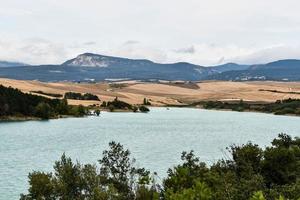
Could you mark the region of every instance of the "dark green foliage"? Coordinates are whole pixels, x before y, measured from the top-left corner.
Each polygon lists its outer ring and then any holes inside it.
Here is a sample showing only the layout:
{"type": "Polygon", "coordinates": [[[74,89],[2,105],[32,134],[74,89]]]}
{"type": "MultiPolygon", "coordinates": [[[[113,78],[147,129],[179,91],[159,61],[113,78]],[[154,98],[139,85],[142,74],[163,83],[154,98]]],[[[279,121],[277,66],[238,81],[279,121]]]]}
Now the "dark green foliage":
{"type": "Polygon", "coordinates": [[[134,111],[132,112],[136,112],[140,109],[136,106],[133,106],[132,110],[134,111]]]}
{"type": "MultiPolygon", "coordinates": [[[[226,160],[222,160],[214,164],[210,168],[206,167],[204,163],[199,162],[198,158],[194,156],[193,152],[189,153],[183,153],[183,164],[177,166],[173,169],[169,169],[168,176],[164,182],[164,187],[165,195],[173,194],[188,195],[195,186],[197,182],[205,183],[212,192],[212,199],[237,200],[260,199],[266,199],[271,200],[278,199],[281,194],[290,199],[298,199],[300,195],[300,139],[297,138],[293,139],[289,136],[281,133],[278,138],[274,139],[271,147],[267,147],[266,150],[261,150],[258,146],[251,143],[240,146],[232,146],[230,149],[232,159],[226,160]],[[259,193],[254,193],[258,191],[262,191],[259,193]]],[[[178,197],[177,199],[182,199],[178,197]]]]}
{"type": "Polygon", "coordinates": [[[0,118],[4,119],[10,117],[18,116],[19,117],[35,117],[43,119],[46,119],[58,117],[61,115],[67,115],[82,116],[87,114],[87,110],[82,106],[69,106],[66,99],[51,99],[40,96],[29,94],[24,93],[17,89],[9,88],[0,85],[0,118]]]}
{"type": "Polygon", "coordinates": [[[109,105],[108,108],[110,112],[113,112],[115,109],[116,108],[112,105],[109,105]]]}
{"type": "Polygon", "coordinates": [[[71,106],[68,106],[68,103],[66,99],[61,99],[56,107],[56,112],[61,115],[68,115],[69,113],[69,109],[70,111],[71,106]]]}
{"type": "Polygon", "coordinates": [[[69,114],[73,116],[80,117],[87,115],[89,113],[88,109],[81,105],[77,106],[72,106],[70,110],[69,109],[69,114]]]}
{"type": "Polygon", "coordinates": [[[52,112],[53,112],[49,104],[44,102],[42,102],[38,104],[35,108],[35,116],[36,116],[42,119],[49,119],[49,117],[53,116],[52,112]]]}
{"type": "Polygon", "coordinates": [[[154,179],[146,169],[135,167],[135,159],[131,159],[129,150],[125,149],[118,143],[113,142],[109,143],[109,150],[103,152],[102,159],[99,160],[100,166],[99,170],[95,165],[82,165],[78,163],[73,163],[71,159],[63,155],[60,161],[55,163],[53,175],[40,172],[34,172],[29,175],[29,186],[28,195],[21,195],[21,200],[46,199],[52,200],[59,199],[107,200],[105,199],[120,200],[215,200],[281,200],[285,199],[299,200],[300,196],[300,139],[291,137],[281,133],[279,137],[273,140],[272,145],[264,150],[254,144],[250,143],[240,146],[232,146],[228,149],[231,155],[231,159],[221,160],[210,166],[208,166],[195,156],[193,151],[189,152],[183,152],[181,157],[182,163],[169,170],[167,176],[163,181],[162,187],[155,183],[154,179]]]}
{"type": "Polygon", "coordinates": [[[273,90],[263,89],[259,89],[259,91],[263,91],[276,93],[289,94],[300,94],[300,92],[296,92],[290,91],[289,92],[283,91],[273,90]]]}
{"type": "Polygon", "coordinates": [[[150,172],[142,168],[137,168],[134,164],[135,160],[130,158],[130,152],[118,143],[112,142],[109,145],[111,149],[103,152],[103,158],[99,161],[100,165],[100,169],[95,165],[82,165],[79,163],[73,163],[71,159],[67,157],[63,154],[60,161],[57,161],[54,166],[54,174],[47,174],[40,172],[34,172],[29,175],[29,189],[27,195],[21,195],[21,200],[97,200],[152,200],[159,200],[159,190],[150,175],[150,172]]]}
{"type": "Polygon", "coordinates": [[[192,104],[193,106],[197,105],[201,105],[206,109],[227,109],[235,111],[244,111],[246,110],[263,112],[272,113],[279,115],[291,114],[300,115],[300,100],[298,99],[288,99],[286,100],[279,100],[274,103],[265,104],[255,103],[247,103],[241,100],[241,101],[237,103],[233,102],[227,103],[229,102],[213,101],[203,102],[199,102],[192,104]]]}
{"type": "Polygon", "coordinates": [[[105,101],[103,101],[101,105],[101,107],[107,107],[107,102],[105,101]]]}
{"type": "Polygon", "coordinates": [[[107,102],[107,107],[109,107],[113,106],[114,109],[123,109],[132,110],[133,105],[132,107],[132,105],[120,100],[117,97],[112,101],[107,102]]]}
{"type": "Polygon", "coordinates": [[[32,172],[34,173],[30,173],[28,177],[29,179],[29,184],[30,186],[28,190],[29,194],[30,195],[21,195],[21,200],[27,200],[31,199],[40,200],[45,199],[50,200],[55,199],[54,196],[55,193],[54,186],[52,183],[52,175],[51,173],[47,174],[42,172],[32,172]]]}
{"type": "Polygon", "coordinates": [[[97,110],[96,108],[95,113],[98,117],[99,116],[101,112],[98,108],[97,110]]]}
{"type": "Polygon", "coordinates": [[[100,100],[97,95],[89,94],[91,93],[86,93],[82,95],[81,93],[70,92],[66,92],[68,93],[65,93],[64,98],[67,99],[83,100],[93,100],[98,101],[100,100]]]}
{"type": "Polygon", "coordinates": [[[142,106],[139,107],[140,112],[142,112],[146,113],[150,111],[148,107],[147,109],[147,107],[142,105],[142,106]]]}
{"type": "Polygon", "coordinates": [[[142,168],[137,168],[134,166],[135,160],[130,158],[130,154],[129,150],[124,149],[119,143],[113,142],[109,143],[110,149],[109,151],[103,151],[103,158],[98,162],[101,164],[100,175],[102,178],[103,183],[112,186],[116,191],[122,198],[120,199],[135,199],[135,189],[140,186],[147,185],[151,184],[150,172],[142,168]]]}
{"type": "Polygon", "coordinates": [[[298,180],[300,173],[300,141],[299,137],[294,140],[289,136],[284,134],[280,134],[278,139],[273,140],[271,147],[267,147],[264,153],[265,158],[262,164],[262,169],[265,176],[267,185],[270,186],[273,184],[280,185],[284,185],[294,183],[298,180]]]}
{"type": "Polygon", "coordinates": [[[40,94],[53,97],[58,98],[60,98],[64,96],[60,94],[48,93],[41,91],[32,91],[30,92],[40,94]]]}
{"type": "Polygon", "coordinates": [[[139,110],[141,112],[148,112],[150,111],[147,107],[143,105],[138,107],[130,104],[126,102],[119,100],[117,96],[113,101],[104,102],[106,101],[104,101],[101,105],[101,107],[107,108],[110,112],[112,112],[116,110],[127,110],[131,111],[136,112],[139,110]]]}

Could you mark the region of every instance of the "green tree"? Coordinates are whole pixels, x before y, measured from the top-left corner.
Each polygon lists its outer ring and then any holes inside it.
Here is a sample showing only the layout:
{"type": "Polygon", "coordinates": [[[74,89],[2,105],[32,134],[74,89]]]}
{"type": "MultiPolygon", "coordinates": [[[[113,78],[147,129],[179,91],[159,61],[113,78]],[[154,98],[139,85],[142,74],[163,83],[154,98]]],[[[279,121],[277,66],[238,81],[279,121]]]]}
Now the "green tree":
{"type": "Polygon", "coordinates": [[[99,116],[101,112],[98,108],[97,110],[96,108],[95,113],[98,117],[99,116]]]}
{"type": "Polygon", "coordinates": [[[29,179],[29,184],[30,186],[28,190],[29,191],[29,195],[21,195],[21,200],[54,200],[55,198],[55,188],[52,182],[52,174],[48,174],[41,172],[32,172],[34,173],[30,173],[28,177],[29,179]]]}
{"type": "Polygon", "coordinates": [[[264,153],[264,160],[262,164],[262,172],[264,176],[269,187],[273,184],[280,185],[291,184],[296,182],[297,178],[300,178],[300,141],[297,137],[294,141],[288,136],[284,134],[280,134],[278,138],[274,139],[272,143],[274,145],[271,147],[267,147],[264,153]]]}
{"type": "Polygon", "coordinates": [[[258,191],[257,193],[256,191],[250,199],[251,200],[266,200],[264,196],[262,191],[258,191]]]}
{"type": "Polygon", "coordinates": [[[150,111],[148,107],[147,109],[147,107],[142,105],[142,106],[139,107],[139,110],[144,113],[146,113],[150,111]]]}
{"type": "Polygon", "coordinates": [[[83,182],[81,176],[81,167],[79,163],[75,164],[72,162],[71,158],[68,158],[63,154],[60,161],[57,161],[54,166],[55,174],[53,180],[57,194],[57,196],[61,199],[83,199],[82,188],[83,190],[83,182]]]}
{"type": "Polygon", "coordinates": [[[103,152],[103,157],[99,162],[101,166],[100,171],[100,175],[102,178],[103,182],[114,187],[118,193],[121,199],[134,199],[135,195],[135,190],[137,187],[150,184],[151,179],[150,176],[150,172],[142,168],[137,168],[134,166],[135,160],[130,158],[130,150],[125,150],[121,144],[113,142],[109,143],[110,150],[103,152]]]}
{"type": "Polygon", "coordinates": [[[42,102],[38,104],[35,108],[35,114],[36,116],[41,118],[44,119],[49,119],[52,115],[52,111],[50,105],[47,103],[42,102]]]}
{"type": "Polygon", "coordinates": [[[212,193],[210,189],[210,188],[207,187],[206,184],[199,182],[197,182],[192,188],[186,189],[183,190],[176,193],[171,192],[167,193],[166,198],[166,200],[208,200],[212,199],[212,193]]]}
{"type": "Polygon", "coordinates": [[[101,107],[107,107],[107,102],[105,101],[103,101],[101,105],[101,107]]]}

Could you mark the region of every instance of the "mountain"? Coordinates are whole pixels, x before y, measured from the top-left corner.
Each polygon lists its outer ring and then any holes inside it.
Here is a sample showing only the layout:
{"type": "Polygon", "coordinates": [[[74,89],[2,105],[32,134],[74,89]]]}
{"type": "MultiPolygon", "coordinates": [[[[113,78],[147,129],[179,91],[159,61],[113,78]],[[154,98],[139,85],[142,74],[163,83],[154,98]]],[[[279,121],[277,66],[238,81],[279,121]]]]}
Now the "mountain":
{"type": "Polygon", "coordinates": [[[27,64],[16,62],[1,61],[0,62],[0,67],[13,67],[22,66],[26,66],[27,64]]]}
{"type": "Polygon", "coordinates": [[[288,60],[280,60],[278,61],[265,64],[255,65],[249,66],[249,68],[244,70],[234,70],[223,72],[219,74],[215,74],[207,77],[207,79],[226,80],[240,81],[253,80],[266,80],[289,81],[300,81],[300,60],[290,59],[286,59],[288,60]]]}
{"type": "Polygon", "coordinates": [[[59,65],[24,66],[9,68],[0,68],[0,77],[5,77],[17,79],[37,80],[46,81],[81,81],[94,80],[96,81],[111,80],[176,80],[195,81],[200,80],[209,75],[215,73],[214,71],[208,68],[188,63],[183,62],[168,64],[162,64],[153,62],[149,60],[137,59],[131,59],[94,54],[86,53],[78,56],[59,65]]]}
{"type": "Polygon", "coordinates": [[[258,80],[273,80],[296,81],[300,81],[300,60],[282,60],[265,64],[255,65],[241,65],[233,63],[229,63],[222,65],[211,67],[205,67],[184,62],[165,64],[157,63],[144,59],[132,59],[108,56],[89,53],[84,53],[59,65],[21,66],[7,65],[4,67],[0,67],[0,77],[24,80],[37,80],[50,82],[61,81],[87,81],[140,80],[146,81],[167,80],[199,81],[202,80],[230,80],[235,81],[258,80]]]}
{"type": "Polygon", "coordinates": [[[249,68],[250,65],[241,65],[234,63],[227,63],[225,64],[216,66],[208,67],[215,71],[219,73],[226,72],[226,71],[245,70],[248,68],[249,68]]]}

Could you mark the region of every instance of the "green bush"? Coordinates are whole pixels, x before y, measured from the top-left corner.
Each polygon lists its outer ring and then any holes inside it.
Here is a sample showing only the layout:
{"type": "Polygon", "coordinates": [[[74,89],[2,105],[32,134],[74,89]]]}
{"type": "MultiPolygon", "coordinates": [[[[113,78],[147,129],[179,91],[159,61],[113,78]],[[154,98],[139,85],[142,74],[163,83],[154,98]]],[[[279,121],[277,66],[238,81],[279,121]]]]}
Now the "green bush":
{"type": "Polygon", "coordinates": [[[42,102],[38,104],[35,108],[35,116],[36,116],[43,119],[49,119],[52,115],[52,111],[50,105],[46,103],[42,102]]]}
{"type": "Polygon", "coordinates": [[[142,105],[142,106],[139,107],[140,112],[146,113],[150,111],[148,107],[147,109],[147,107],[142,105]]]}

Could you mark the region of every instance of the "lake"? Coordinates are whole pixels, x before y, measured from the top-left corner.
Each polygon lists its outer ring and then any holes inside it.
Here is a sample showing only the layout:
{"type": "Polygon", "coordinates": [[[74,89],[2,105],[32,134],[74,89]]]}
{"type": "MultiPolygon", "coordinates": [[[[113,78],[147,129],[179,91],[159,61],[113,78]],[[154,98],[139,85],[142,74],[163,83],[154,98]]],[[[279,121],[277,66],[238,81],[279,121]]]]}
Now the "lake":
{"type": "Polygon", "coordinates": [[[85,163],[96,163],[101,157],[103,150],[107,149],[109,142],[113,140],[119,142],[131,150],[132,156],[136,158],[138,166],[144,167],[158,173],[160,178],[165,177],[168,168],[180,163],[180,156],[182,151],[194,150],[201,160],[211,164],[219,159],[227,157],[226,147],[233,144],[242,144],[251,141],[265,147],[281,132],[287,133],[293,136],[300,136],[300,117],[278,116],[260,113],[242,113],[227,111],[216,111],[186,108],[152,108],[150,113],[146,114],[138,113],[113,113],[103,112],[100,117],[72,118],[44,121],[12,122],[6,122],[0,123],[0,199],[18,199],[20,193],[26,193],[27,187],[27,174],[33,170],[51,171],[55,160],[59,159],[64,152],[75,160],[85,163]]]}

